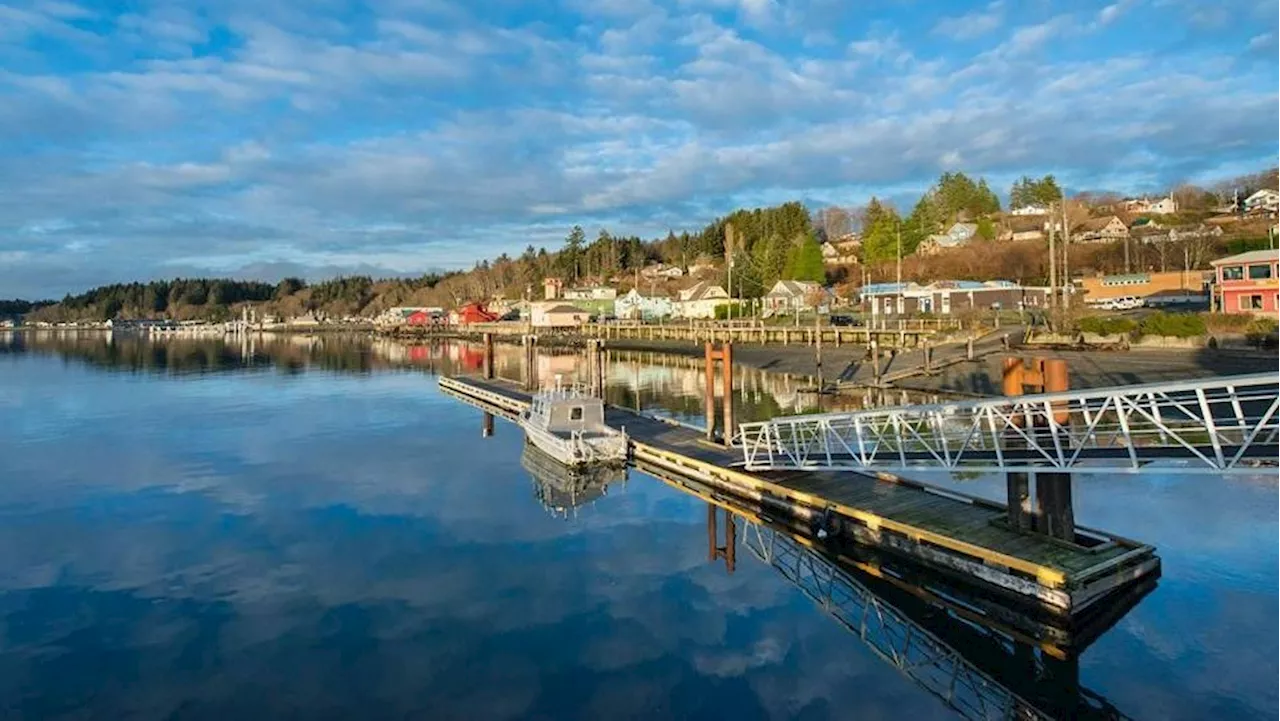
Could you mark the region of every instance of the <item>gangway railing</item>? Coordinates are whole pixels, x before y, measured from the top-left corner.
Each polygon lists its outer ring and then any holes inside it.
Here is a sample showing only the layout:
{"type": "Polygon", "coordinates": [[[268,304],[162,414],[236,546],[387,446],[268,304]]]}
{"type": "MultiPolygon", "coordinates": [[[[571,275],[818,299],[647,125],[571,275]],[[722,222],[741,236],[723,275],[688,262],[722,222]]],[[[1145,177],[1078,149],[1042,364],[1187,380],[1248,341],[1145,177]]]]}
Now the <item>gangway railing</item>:
{"type": "Polygon", "coordinates": [[[1280,374],[1254,374],[1100,389],[776,418],[768,421],[740,424],[738,437],[747,470],[895,470],[928,468],[978,472],[1137,472],[1154,467],[1169,473],[1255,473],[1278,466],[1280,374]]]}

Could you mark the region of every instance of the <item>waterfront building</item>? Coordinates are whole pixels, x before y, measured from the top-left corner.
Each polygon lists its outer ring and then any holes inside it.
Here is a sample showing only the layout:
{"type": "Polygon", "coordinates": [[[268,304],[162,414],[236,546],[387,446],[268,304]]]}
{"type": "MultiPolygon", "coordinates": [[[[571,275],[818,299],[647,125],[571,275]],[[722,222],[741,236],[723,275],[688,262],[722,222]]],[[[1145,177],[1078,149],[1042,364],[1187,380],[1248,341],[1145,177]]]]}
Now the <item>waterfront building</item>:
{"type": "Polygon", "coordinates": [[[1275,316],[1280,305],[1277,280],[1280,275],[1277,267],[1280,251],[1272,249],[1252,251],[1213,261],[1215,285],[1214,297],[1217,310],[1230,314],[1267,314],[1275,316]]]}

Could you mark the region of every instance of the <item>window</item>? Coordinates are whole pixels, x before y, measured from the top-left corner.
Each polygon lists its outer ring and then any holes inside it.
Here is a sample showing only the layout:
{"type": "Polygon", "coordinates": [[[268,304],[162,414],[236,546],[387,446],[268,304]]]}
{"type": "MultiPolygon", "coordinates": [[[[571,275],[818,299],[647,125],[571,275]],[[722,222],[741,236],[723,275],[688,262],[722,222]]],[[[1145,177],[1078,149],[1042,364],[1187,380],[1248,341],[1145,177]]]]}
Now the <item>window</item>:
{"type": "Polygon", "coordinates": [[[1239,310],[1263,310],[1262,295],[1258,294],[1253,295],[1243,295],[1239,297],[1239,310]]]}
{"type": "Polygon", "coordinates": [[[581,421],[583,418],[583,407],[572,407],[570,410],[570,420],[575,421],[581,421]]]}
{"type": "Polygon", "coordinates": [[[1221,271],[1222,275],[1221,276],[1223,281],[1241,280],[1244,276],[1243,266],[1224,266],[1221,271]]]}
{"type": "Polygon", "coordinates": [[[1260,280],[1272,278],[1272,270],[1270,264],[1266,265],[1252,265],[1248,267],[1248,277],[1252,280],[1260,280]]]}

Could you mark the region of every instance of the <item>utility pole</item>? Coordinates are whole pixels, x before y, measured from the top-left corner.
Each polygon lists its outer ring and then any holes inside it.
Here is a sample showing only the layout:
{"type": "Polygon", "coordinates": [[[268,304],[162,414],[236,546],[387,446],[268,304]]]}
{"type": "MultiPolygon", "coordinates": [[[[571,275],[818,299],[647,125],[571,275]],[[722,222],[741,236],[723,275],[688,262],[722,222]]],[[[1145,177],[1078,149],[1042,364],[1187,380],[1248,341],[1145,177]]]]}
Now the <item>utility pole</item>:
{"type": "Polygon", "coordinates": [[[1070,233],[1065,196],[1062,201],[1063,258],[1062,271],[1064,285],[1063,296],[1063,307],[1064,311],[1069,311],[1070,305],[1070,299],[1067,289],[1072,288],[1069,270],[1069,253],[1070,233]]]}
{"type": "Polygon", "coordinates": [[[1057,291],[1057,260],[1055,238],[1055,224],[1051,221],[1049,225],[1049,282],[1050,292],[1047,299],[1051,317],[1056,311],[1057,305],[1056,301],[1057,291]]]}
{"type": "Polygon", "coordinates": [[[903,311],[902,263],[901,224],[900,217],[896,225],[897,257],[896,277],[897,289],[897,296],[895,308],[896,314],[900,316],[903,311]]]}

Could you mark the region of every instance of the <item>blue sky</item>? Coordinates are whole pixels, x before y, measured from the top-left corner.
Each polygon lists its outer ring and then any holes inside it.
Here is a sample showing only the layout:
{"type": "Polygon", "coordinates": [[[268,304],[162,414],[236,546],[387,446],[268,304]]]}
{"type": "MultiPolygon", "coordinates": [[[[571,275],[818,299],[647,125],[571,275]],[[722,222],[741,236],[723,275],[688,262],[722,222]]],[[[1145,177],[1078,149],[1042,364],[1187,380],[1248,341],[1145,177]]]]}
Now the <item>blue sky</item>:
{"type": "Polygon", "coordinates": [[[859,205],[873,193],[907,202],[945,169],[984,175],[1004,193],[1017,175],[1053,172],[1071,189],[1157,190],[1182,180],[1207,180],[1274,165],[1277,153],[1277,7],[1274,0],[1119,0],[1115,2],[849,2],[845,0],[564,0],[560,2],[389,0],[361,4],[329,0],[92,3],[67,0],[2,0],[0,15],[0,296],[56,296],[103,282],[197,274],[275,277],[288,272],[317,277],[341,272],[398,273],[458,267],[530,244],[558,246],[571,225],[650,235],[699,226],[733,207],[800,199],[812,205],[859,205]]]}

